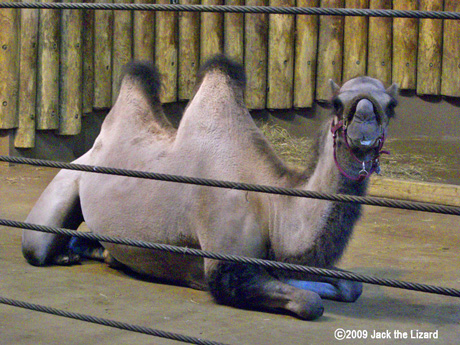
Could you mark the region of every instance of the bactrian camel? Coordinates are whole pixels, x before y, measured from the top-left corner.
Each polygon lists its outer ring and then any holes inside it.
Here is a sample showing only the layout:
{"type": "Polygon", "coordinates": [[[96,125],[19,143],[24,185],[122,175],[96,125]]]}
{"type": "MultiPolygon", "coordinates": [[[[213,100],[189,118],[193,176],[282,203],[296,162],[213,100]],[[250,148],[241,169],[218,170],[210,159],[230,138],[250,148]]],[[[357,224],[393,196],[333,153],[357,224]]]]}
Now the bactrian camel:
{"type": "MultiPolygon", "coordinates": [[[[160,86],[158,71],[146,63],[131,63],[126,68],[118,98],[103,124],[99,135],[91,149],[74,162],[77,163],[294,188],[321,192],[365,195],[369,175],[380,166],[378,161],[389,120],[393,117],[398,89],[395,84],[386,89],[380,81],[369,77],[359,77],[346,82],[340,87],[331,81],[333,110],[331,116],[321,129],[316,150],[317,163],[313,169],[300,173],[288,168],[278,156],[254,122],[244,103],[245,76],[242,67],[219,55],[203,65],[196,88],[176,130],[164,114],[158,95],[160,86]]],[[[93,233],[202,249],[215,252],[276,260],[326,268],[334,267],[344,251],[361,210],[361,205],[206,187],[66,170],[61,170],[47,187],[27,217],[27,222],[72,229],[77,229],[83,220],[93,233]]],[[[303,319],[315,319],[323,314],[322,298],[353,303],[360,295],[363,287],[360,283],[267,270],[253,266],[178,255],[132,247],[102,243],[111,260],[144,275],[199,289],[207,289],[218,303],[238,307],[273,311],[283,309],[303,319]]],[[[70,264],[80,260],[69,237],[24,230],[22,244],[23,254],[31,265],[70,264]]]]}

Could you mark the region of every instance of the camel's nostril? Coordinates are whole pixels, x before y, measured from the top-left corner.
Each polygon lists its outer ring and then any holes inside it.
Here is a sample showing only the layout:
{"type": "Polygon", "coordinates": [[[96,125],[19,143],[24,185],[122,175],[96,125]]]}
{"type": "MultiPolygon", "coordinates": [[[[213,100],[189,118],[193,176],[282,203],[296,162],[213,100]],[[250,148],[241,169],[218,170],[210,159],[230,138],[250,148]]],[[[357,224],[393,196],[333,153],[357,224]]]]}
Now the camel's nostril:
{"type": "Polygon", "coordinates": [[[374,110],[374,106],[371,101],[367,99],[363,99],[358,102],[358,103],[356,107],[355,116],[359,119],[363,121],[365,121],[371,119],[375,114],[374,110]]]}

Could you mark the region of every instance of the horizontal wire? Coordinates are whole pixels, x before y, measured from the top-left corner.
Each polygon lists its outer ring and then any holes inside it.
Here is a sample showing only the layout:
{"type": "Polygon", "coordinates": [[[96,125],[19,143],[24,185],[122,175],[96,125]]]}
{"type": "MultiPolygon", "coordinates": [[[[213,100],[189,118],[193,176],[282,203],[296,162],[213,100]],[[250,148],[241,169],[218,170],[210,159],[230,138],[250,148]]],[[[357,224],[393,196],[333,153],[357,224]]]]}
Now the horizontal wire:
{"type": "Polygon", "coordinates": [[[120,329],[144,334],[193,344],[204,345],[225,345],[225,344],[184,335],[151,328],[103,318],[93,316],[79,313],[71,312],[50,307],[12,299],[7,298],[0,296],[0,304],[3,304],[30,310],[83,321],[120,329]]]}
{"type": "Polygon", "coordinates": [[[54,3],[36,2],[0,2],[0,8],[44,9],[91,10],[118,10],[131,11],[135,10],[150,11],[172,11],[195,12],[239,13],[285,14],[312,15],[356,16],[379,17],[408,18],[443,19],[452,19],[456,20],[460,19],[460,13],[448,11],[428,11],[406,10],[376,9],[329,8],[307,7],[289,7],[267,6],[242,6],[220,5],[196,5],[164,4],[100,3],[74,3],[58,2],[54,3]]]}
{"type": "Polygon", "coordinates": [[[205,258],[259,266],[269,269],[284,270],[340,279],[350,280],[369,284],[385,286],[428,293],[443,295],[454,297],[460,297],[460,290],[456,289],[402,281],[372,277],[347,271],[342,271],[313,267],[268,260],[210,252],[199,249],[162,244],[130,239],[101,235],[85,232],[53,227],[10,220],[4,219],[0,219],[0,225],[11,227],[76,237],[102,242],[106,242],[168,252],[205,258]]]}
{"type": "MultiPolygon", "coordinates": [[[[13,8],[29,9],[110,10],[177,11],[202,12],[282,14],[359,16],[440,19],[460,19],[460,13],[443,11],[415,11],[333,8],[311,8],[289,7],[255,6],[226,6],[144,4],[82,3],[41,3],[19,2],[0,2],[0,9],[13,8]]],[[[268,268],[282,269],[373,284],[456,297],[460,297],[460,290],[449,288],[363,276],[351,272],[328,270],[265,260],[213,253],[191,248],[177,247],[173,246],[126,239],[120,239],[74,231],[0,219],[0,225],[91,239],[103,242],[109,242],[202,257],[262,266],[268,268]]],[[[187,183],[268,193],[307,197],[346,202],[357,202],[369,205],[392,207],[448,214],[460,215],[460,208],[422,203],[410,203],[388,199],[355,197],[347,200],[320,193],[299,193],[294,190],[281,192],[282,188],[269,187],[265,186],[251,187],[256,185],[220,181],[189,178],[171,175],[137,172],[132,172],[129,176],[175,182],[187,183]],[[393,203],[380,204],[383,200],[393,203]]],[[[130,324],[62,310],[6,298],[0,296],[0,303],[8,305],[98,324],[121,329],[194,344],[213,345],[219,345],[220,343],[130,324]]],[[[117,175],[126,170],[81,165],[69,167],[41,164],[45,166],[75,170],[87,171],[117,175]]],[[[0,161],[8,161],[12,163],[39,165],[30,162],[26,163],[6,159],[1,155],[0,161]]]]}
{"type": "Polygon", "coordinates": [[[0,161],[18,164],[26,164],[36,166],[57,168],[71,170],[113,175],[140,178],[179,183],[247,191],[298,197],[310,198],[340,202],[357,203],[374,206],[411,210],[453,215],[460,215],[460,207],[434,204],[432,203],[414,202],[395,199],[372,197],[365,197],[342,194],[324,193],[313,191],[253,184],[198,178],[176,175],[153,173],[155,172],[136,171],[125,169],[120,169],[98,166],[68,163],[55,161],[6,156],[0,155],[0,161]]]}

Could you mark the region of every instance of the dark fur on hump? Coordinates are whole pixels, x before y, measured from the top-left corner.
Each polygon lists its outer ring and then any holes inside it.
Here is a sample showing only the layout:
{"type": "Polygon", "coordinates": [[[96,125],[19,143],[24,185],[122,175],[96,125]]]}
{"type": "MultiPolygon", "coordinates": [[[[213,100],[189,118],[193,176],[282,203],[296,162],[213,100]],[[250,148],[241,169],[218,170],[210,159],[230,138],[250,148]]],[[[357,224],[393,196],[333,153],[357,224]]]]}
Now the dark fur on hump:
{"type": "Polygon", "coordinates": [[[123,70],[122,81],[127,77],[131,77],[138,83],[144,94],[148,98],[152,104],[159,103],[159,94],[161,86],[160,74],[156,68],[153,64],[147,61],[132,61],[125,65],[123,70]]]}
{"type": "Polygon", "coordinates": [[[237,85],[244,88],[246,85],[246,77],[244,69],[242,65],[233,61],[229,58],[224,55],[219,54],[212,57],[201,66],[197,76],[197,85],[200,85],[203,80],[204,76],[208,73],[212,71],[219,70],[224,74],[229,76],[237,85]]]}

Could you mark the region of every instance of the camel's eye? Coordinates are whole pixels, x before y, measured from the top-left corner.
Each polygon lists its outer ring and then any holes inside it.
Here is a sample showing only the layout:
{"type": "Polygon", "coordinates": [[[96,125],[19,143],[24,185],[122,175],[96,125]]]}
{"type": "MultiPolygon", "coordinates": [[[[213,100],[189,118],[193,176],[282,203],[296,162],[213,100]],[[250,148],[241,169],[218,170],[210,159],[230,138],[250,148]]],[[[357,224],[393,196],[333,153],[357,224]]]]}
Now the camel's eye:
{"type": "Polygon", "coordinates": [[[395,117],[395,110],[394,110],[398,103],[397,102],[395,99],[392,99],[387,106],[386,110],[386,114],[388,118],[392,118],[395,117]]]}
{"type": "Polygon", "coordinates": [[[333,107],[336,114],[339,115],[342,113],[343,109],[343,105],[339,98],[334,98],[332,102],[333,107]]]}

